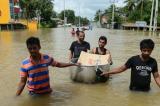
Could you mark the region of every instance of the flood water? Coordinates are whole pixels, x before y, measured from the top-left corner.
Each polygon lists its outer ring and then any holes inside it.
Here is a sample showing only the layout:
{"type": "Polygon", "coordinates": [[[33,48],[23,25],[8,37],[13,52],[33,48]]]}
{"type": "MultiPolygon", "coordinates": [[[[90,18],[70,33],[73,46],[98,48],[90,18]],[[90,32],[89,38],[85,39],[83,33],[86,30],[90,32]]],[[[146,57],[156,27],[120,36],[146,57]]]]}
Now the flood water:
{"type": "MultiPolygon", "coordinates": [[[[70,68],[62,68],[50,67],[50,83],[53,90],[53,94],[39,97],[30,97],[28,94],[27,88],[25,88],[20,97],[16,97],[15,94],[19,80],[19,71],[22,60],[29,56],[28,52],[26,48],[25,41],[28,37],[32,36],[36,36],[40,38],[42,47],[41,52],[53,56],[57,60],[64,62],[68,62],[68,50],[72,41],[76,40],[76,37],[71,36],[69,32],[72,28],[65,28],[67,29],[60,28],[55,29],[41,29],[36,32],[24,31],[19,31],[9,32],[5,31],[0,33],[0,106],[159,106],[160,102],[160,89],[156,84],[152,76],[151,88],[151,92],[133,92],[128,89],[130,80],[130,70],[127,71],[117,75],[113,75],[107,83],[97,84],[85,84],[72,82],[70,79],[70,68]]],[[[108,39],[108,43],[106,47],[111,51],[113,60],[113,66],[111,67],[116,67],[120,65],[124,64],[129,57],[140,53],[139,47],[139,43],[142,39],[147,38],[152,38],[155,42],[155,48],[152,54],[153,57],[156,58],[160,68],[160,36],[157,34],[150,34],[147,32],[134,31],[112,30],[102,29],[98,28],[91,31],[86,31],[86,40],[91,43],[91,48],[96,47],[99,36],[106,36],[108,39]]]]}

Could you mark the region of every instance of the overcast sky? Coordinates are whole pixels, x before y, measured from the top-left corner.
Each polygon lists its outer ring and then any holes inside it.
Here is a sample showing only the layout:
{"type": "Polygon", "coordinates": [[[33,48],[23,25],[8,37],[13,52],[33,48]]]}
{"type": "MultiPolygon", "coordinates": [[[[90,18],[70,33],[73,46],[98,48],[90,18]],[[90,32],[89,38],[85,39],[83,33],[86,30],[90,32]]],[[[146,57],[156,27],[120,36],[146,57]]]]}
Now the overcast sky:
{"type": "MultiPolygon", "coordinates": [[[[82,17],[86,17],[91,20],[92,19],[93,19],[95,14],[98,9],[103,10],[110,6],[111,5],[111,1],[115,1],[113,0],[65,0],[65,9],[70,9],[75,11],[75,15],[78,16],[79,16],[79,13],[82,17]]],[[[63,10],[64,10],[64,0],[54,0],[54,10],[59,13],[63,10]]],[[[125,0],[114,0],[117,1],[116,4],[116,6],[124,6],[124,5],[123,1],[125,0]]]]}

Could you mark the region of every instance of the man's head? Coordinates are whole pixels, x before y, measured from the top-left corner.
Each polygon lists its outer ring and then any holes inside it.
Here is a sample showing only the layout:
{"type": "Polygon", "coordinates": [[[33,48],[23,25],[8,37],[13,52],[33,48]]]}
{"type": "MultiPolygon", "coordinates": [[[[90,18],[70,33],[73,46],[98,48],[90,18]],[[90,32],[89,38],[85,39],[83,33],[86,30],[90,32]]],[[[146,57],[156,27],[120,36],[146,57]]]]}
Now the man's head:
{"type": "Polygon", "coordinates": [[[107,38],[104,36],[100,36],[98,43],[98,44],[100,48],[104,48],[107,43],[107,38]]]}
{"type": "Polygon", "coordinates": [[[77,37],[80,42],[83,42],[85,37],[85,33],[83,31],[79,31],[79,35],[78,33],[77,37]]]}
{"type": "Polygon", "coordinates": [[[79,28],[76,29],[79,30],[79,28]]]}
{"type": "Polygon", "coordinates": [[[27,47],[29,52],[31,55],[32,56],[37,56],[35,55],[39,54],[39,50],[41,49],[40,42],[39,38],[35,37],[31,37],[27,39],[26,42],[27,47]]]}
{"type": "Polygon", "coordinates": [[[145,39],[141,41],[140,44],[140,49],[142,53],[142,55],[144,58],[148,58],[151,54],[153,49],[154,49],[154,44],[153,40],[149,39],[145,39]]]}

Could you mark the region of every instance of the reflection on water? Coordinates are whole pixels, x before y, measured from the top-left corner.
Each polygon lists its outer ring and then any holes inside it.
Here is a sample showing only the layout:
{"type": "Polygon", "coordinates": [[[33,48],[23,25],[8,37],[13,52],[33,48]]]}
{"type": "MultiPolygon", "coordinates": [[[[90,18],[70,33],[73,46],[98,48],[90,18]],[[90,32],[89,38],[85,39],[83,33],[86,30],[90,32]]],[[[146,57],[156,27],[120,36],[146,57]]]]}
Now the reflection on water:
{"type": "MultiPolygon", "coordinates": [[[[50,82],[52,87],[54,91],[51,95],[45,95],[41,97],[30,97],[26,88],[25,89],[20,97],[14,97],[15,93],[19,79],[19,70],[21,62],[24,59],[29,55],[26,48],[25,41],[29,36],[36,36],[40,38],[41,42],[42,49],[41,51],[52,56],[57,60],[67,62],[68,60],[68,49],[72,41],[77,39],[69,34],[70,30],[72,30],[68,28],[64,29],[59,28],[55,29],[42,29],[35,32],[23,31],[7,32],[0,32],[0,79],[1,77],[0,86],[1,84],[0,91],[1,91],[0,102],[1,106],[10,106],[8,105],[17,106],[83,106],[118,106],[159,106],[160,96],[160,91],[152,78],[151,91],[147,93],[143,92],[132,92],[128,90],[129,83],[130,79],[130,70],[118,75],[114,75],[107,83],[101,84],[87,84],[75,83],[70,80],[70,75],[69,68],[62,69],[54,68],[50,68],[50,82]]],[[[151,55],[156,58],[158,62],[160,65],[160,55],[159,57],[160,47],[160,37],[158,34],[154,34],[145,32],[131,31],[110,30],[102,29],[95,29],[91,31],[86,31],[86,40],[90,43],[92,48],[98,45],[97,43],[99,36],[107,36],[108,40],[107,48],[111,51],[114,64],[113,67],[115,67],[123,64],[130,56],[135,55],[140,53],[139,48],[139,43],[142,39],[147,38],[151,38],[155,41],[156,45],[155,49],[151,55]]]]}

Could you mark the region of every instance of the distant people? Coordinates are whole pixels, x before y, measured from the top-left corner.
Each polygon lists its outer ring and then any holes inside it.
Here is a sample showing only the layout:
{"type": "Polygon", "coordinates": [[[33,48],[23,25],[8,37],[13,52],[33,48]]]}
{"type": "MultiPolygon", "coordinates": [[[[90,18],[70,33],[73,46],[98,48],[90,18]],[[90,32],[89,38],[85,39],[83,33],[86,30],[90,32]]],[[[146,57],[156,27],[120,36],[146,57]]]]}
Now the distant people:
{"type": "MultiPolygon", "coordinates": [[[[112,60],[110,51],[104,47],[107,45],[107,38],[104,36],[100,36],[98,42],[98,44],[99,46],[95,48],[93,48],[91,52],[95,54],[102,55],[104,55],[109,54],[110,58],[109,59],[111,60],[107,60],[110,62],[110,66],[112,64],[112,60]]],[[[96,80],[97,78],[97,82],[104,82],[108,80],[108,77],[101,76],[99,75],[103,72],[102,71],[99,67],[96,71],[96,76],[97,74],[96,78],[97,76],[96,80]]]]}
{"type": "Polygon", "coordinates": [[[160,87],[160,76],[158,72],[158,68],[157,61],[153,58],[150,56],[154,48],[154,42],[150,39],[145,39],[140,42],[140,46],[141,54],[139,55],[133,56],[130,58],[128,60],[125,64],[108,72],[102,72],[104,73],[100,75],[103,75],[108,76],[112,74],[115,74],[123,72],[130,68],[131,68],[131,77],[130,86],[130,90],[139,91],[148,91],[150,90],[151,74],[152,73],[157,85],[160,87]]]}
{"type": "Polygon", "coordinates": [[[85,35],[86,34],[82,31],[79,31],[79,35],[78,33],[77,38],[79,40],[72,42],[72,43],[69,49],[70,51],[69,57],[69,61],[71,61],[72,58],[79,58],[81,51],[83,51],[87,52],[87,50],[90,50],[90,44],[88,42],[84,41],[85,35]]]}
{"type": "Polygon", "coordinates": [[[76,35],[74,34],[76,33],[73,27],[71,33],[72,35],[76,35]]]}
{"type": "Polygon", "coordinates": [[[40,53],[40,50],[41,48],[39,39],[36,37],[31,37],[26,40],[26,43],[30,56],[23,61],[22,64],[20,74],[20,80],[16,94],[17,96],[21,94],[27,82],[27,86],[30,95],[35,96],[33,95],[47,94],[52,92],[52,89],[50,88],[49,77],[49,72],[48,67],[51,66],[59,67],[61,68],[70,66],[74,66],[77,64],[63,63],[59,62],[55,60],[51,57],[45,54],[40,53]]]}
{"type": "Polygon", "coordinates": [[[80,31],[79,28],[77,28],[76,33],[77,37],[78,36],[80,31]]]}

